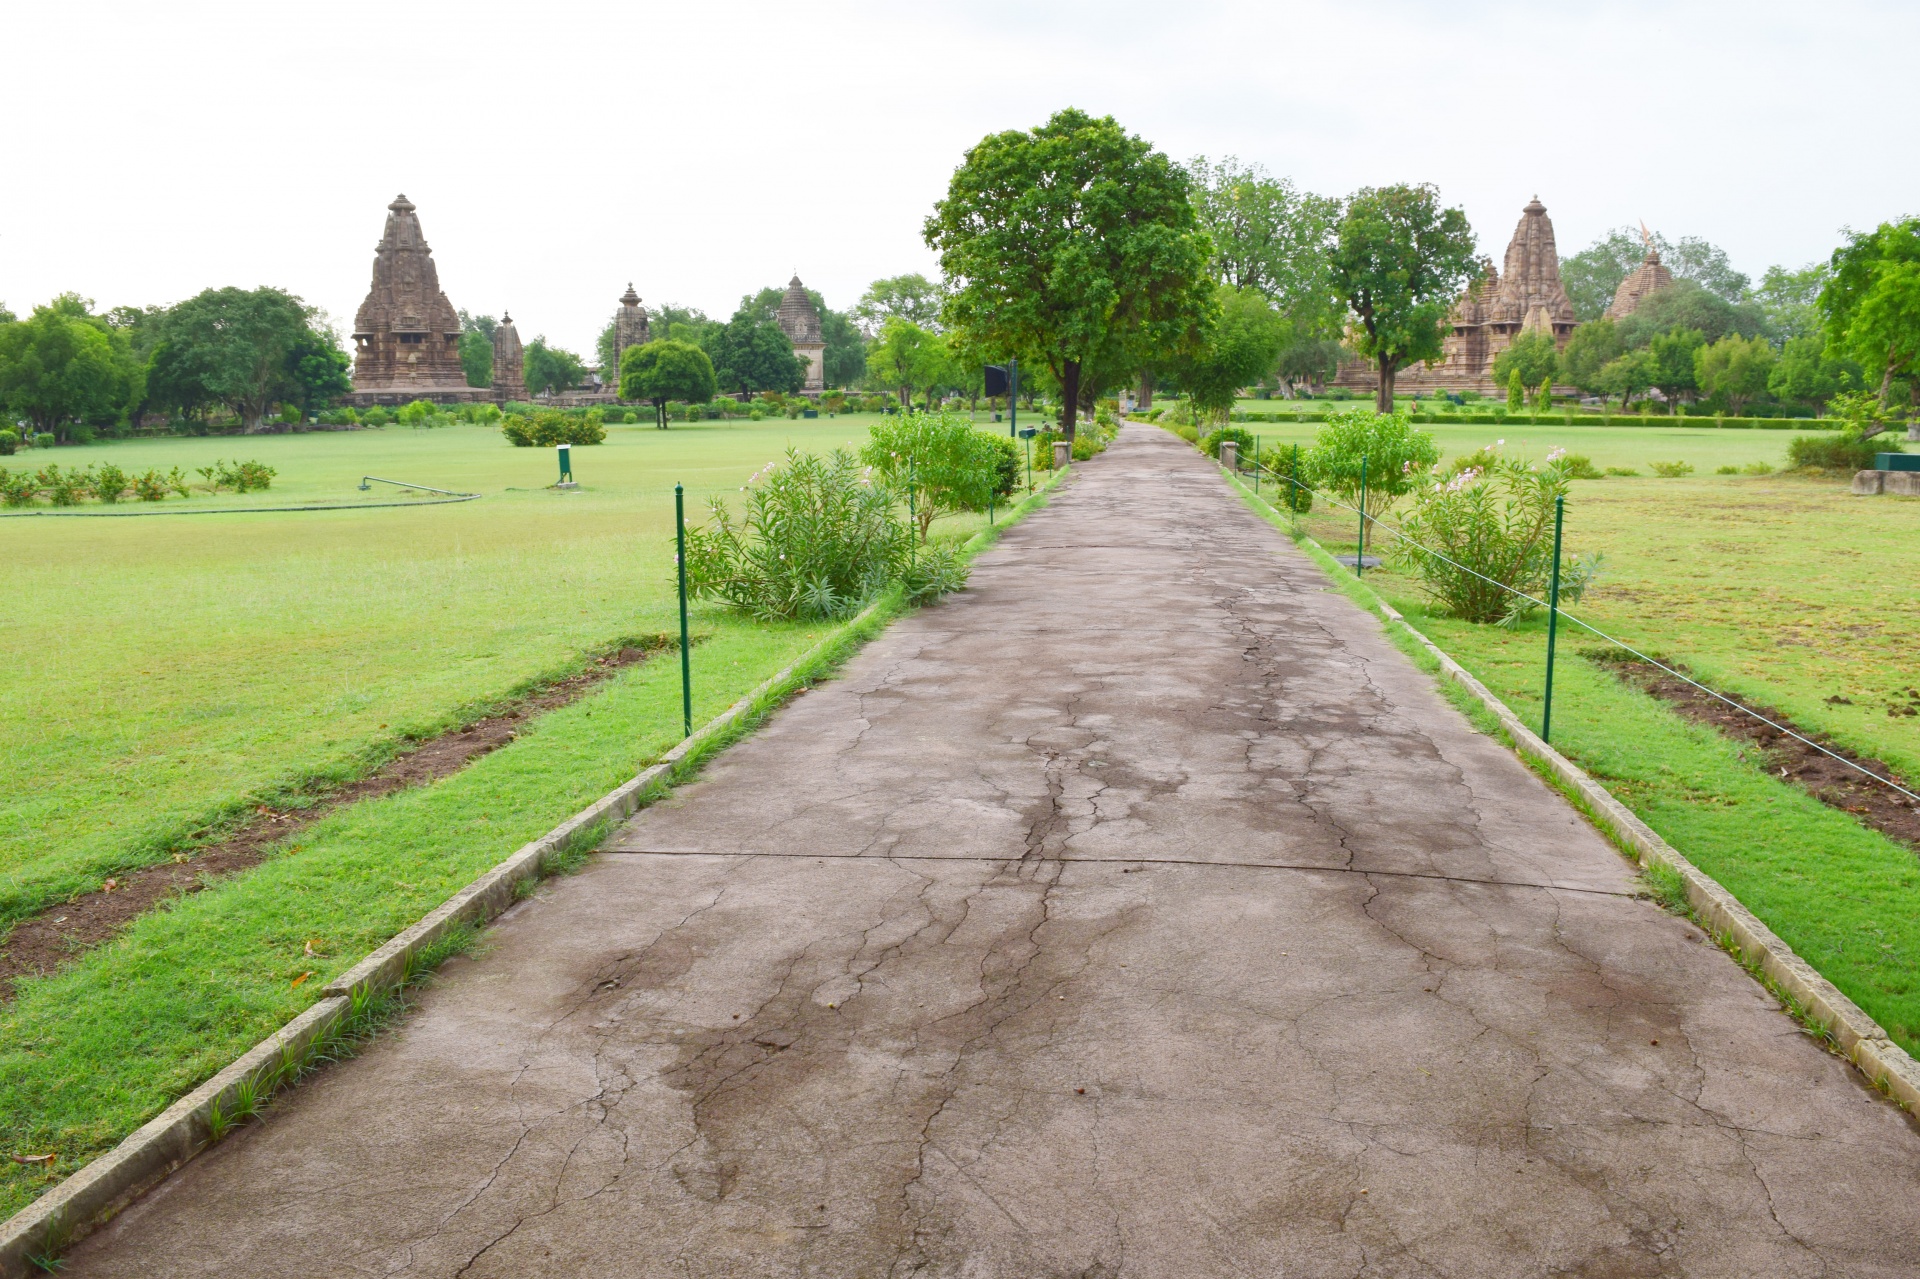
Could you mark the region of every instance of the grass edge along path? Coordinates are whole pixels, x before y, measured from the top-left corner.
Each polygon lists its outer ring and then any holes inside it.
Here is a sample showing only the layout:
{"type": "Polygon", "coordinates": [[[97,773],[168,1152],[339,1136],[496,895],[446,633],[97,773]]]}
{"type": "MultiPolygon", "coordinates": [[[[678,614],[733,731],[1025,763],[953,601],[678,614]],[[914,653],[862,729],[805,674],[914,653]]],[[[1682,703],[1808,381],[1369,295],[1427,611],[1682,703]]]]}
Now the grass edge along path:
{"type": "MultiPolygon", "coordinates": [[[[1771,775],[1746,749],[1703,726],[1689,723],[1661,703],[1570,652],[1560,658],[1555,691],[1580,697],[1587,711],[1574,727],[1556,715],[1556,745],[1542,744],[1514,706],[1537,714],[1537,689],[1532,704],[1497,675],[1484,680],[1485,654],[1457,655],[1463,636],[1443,635],[1453,651],[1428,638],[1394,607],[1235,477],[1229,480],[1249,507],[1302,546],[1341,592],[1382,621],[1389,641],[1438,682],[1441,693],[1477,728],[1513,750],[1646,874],[1650,895],[1690,916],[1782,1002],[1788,1012],[1910,1110],[1920,1103],[1920,1069],[1910,1055],[1920,1048],[1920,958],[1911,921],[1920,917],[1920,863],[1909,850],[1771,775]],[[1511,724],[1442,666],[1450,660],[1513,720],[1511,724]]],[[[1538,683],[1543,664],[1532,661],[1521,677],[1538,683]]]]}
{"type": "MultiPolygon", "coordinates": [[[[248,1115],[266,1102],[274,1088],[306,1072],[298,1053],[381,985],[366,980],[339,994],[342,978],[373,963],[398,935],[502,866],[501,849],[521,845],[565,812],[554,848],[530,861],[541,874],[576,868],[604,835],[609,821],[580,824],[583,801],[633,780],[633,720],[652,727],[642,760],[659,757],[663,728],[678,725],[678,663],[649,662],[631,668],[587,697],[533,721],[520,738],[443,781],[336,812],[305,832],[302,842],[260,865],[145,917],[65,971],[24,983],[15,1005],[0,1015],[0,1153],[51,1152],[48,1165],[0,1164],[0,1212],[16,1214],[0,1231],[0,1275],[15,1256],[52,1255],[117,1209],[117,1202],[73,1218],[57,1203],[131,1151],[113,1147],[142,1124],[155,1129],[171,1116],[190,1137],[151,1162],[143,1189],[211,1143],[213,1110],[243,1091],[248,1115]],[[506,786],[546,797],[510,822],[494,825],[485,809],[506,786]],[[303,938],[317,926],[352,931],[303,938]],[[480,852],[458,849],[482,831],[480,852]]],[[[906,609],[892,592],[803,651],[777,683],[755,690],[753,703],[699,731],[669,776],[641,789],[643,803],[696,776],[702,763],[756,728],[797,690],[833,671],[906,609]]],[[[992,545],[1004,529],[1041,506],[1072,470],[1054,473],[961,548],[969,559],[992,545]]],[[[387,965],[398,981],[413,981],[454,951],[430,942],[387,965]]],[[[742,692],[745,674],[716,694],[696,670],[696,707],[707,718],[742,692]]],[[[750,637],[724,631],[699,649],[710,671],[750,637]]]]}

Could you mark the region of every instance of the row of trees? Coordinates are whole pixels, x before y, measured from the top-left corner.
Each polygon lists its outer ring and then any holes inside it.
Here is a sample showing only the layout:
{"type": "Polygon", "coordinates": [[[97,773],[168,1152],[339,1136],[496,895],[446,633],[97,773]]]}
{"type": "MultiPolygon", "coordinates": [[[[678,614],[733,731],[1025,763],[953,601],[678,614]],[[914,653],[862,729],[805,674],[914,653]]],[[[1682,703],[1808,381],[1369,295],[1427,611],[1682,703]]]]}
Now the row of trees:
{"type": "Polygon", "coordinates": [[[65,443],[123,430],[149,412],[196,418],[222,406],[254,430],[283,402],[309,413],[350,388],[349,361],[316,309],[281,289],[211,289],[171,307],[119,307],[100,314],[89,299],[66,293],[20,319],[0,307],[0,407],[65,443]]]}

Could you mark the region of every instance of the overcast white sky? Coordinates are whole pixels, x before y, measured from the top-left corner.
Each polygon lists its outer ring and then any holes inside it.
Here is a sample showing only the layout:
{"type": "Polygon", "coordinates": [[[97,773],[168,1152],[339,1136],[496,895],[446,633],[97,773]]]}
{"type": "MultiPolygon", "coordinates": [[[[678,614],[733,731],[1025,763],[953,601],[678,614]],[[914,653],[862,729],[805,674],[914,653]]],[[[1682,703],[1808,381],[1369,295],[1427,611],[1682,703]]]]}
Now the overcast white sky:
{"type": "Polygon", "coordinates": [[[8,5],[0,48],[9,100],[5,199],[0,199],[0,297],[18,312],[70,288],[107,305],[169,303],[209,286],[275,284],[301,294],[350,329],[389,201],[403,191],[415,202],[453,304],[480,313],[511,309],[520,329],[586,352],[630,279],[644,297],[729,314],[742,293],[800,275],[842,308],[874,277],[935,268],[919,226],[967,147],[992,130],[1032,126],[1066,104],[1113,116],[1175,157],[1236,155],[1329,195],[1393,181],[1430,181],[1466,209],[1486,251],[1497,257],[1530,195],[1546,201],[1564,255],[1637,218],[1668,235],[1705,235],[1750,273],[1825,256],[1840,230],[1920,211],[1920,172],[1911,159],[1917,5],[1860,0],[1550,4],[1539,0],[1016,3],[460,3],[186,4],[8,5]]]}

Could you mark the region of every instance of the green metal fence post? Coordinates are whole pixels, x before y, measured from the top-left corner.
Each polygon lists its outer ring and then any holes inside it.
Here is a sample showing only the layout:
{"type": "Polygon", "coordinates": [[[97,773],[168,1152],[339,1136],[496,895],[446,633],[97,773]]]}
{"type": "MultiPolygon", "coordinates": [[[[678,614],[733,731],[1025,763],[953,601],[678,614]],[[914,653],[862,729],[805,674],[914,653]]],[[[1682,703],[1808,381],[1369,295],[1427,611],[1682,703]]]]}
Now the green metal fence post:
{"type": "Polygon", "coordinates": [[[1365,509],[1367,490],[1367,458],[1363,455],[1360,479],[1359,521],[1358,537],[1359,541],[1357,548],[1355,569],[1357,577],[1362,576],[1365,551],[1366,516],[1365,509]]]}
{"type": "Polygon", "coordinates": [[[1259,440],[1257,434],[1253,439],[1253,460],[1254,488],[1257,496],[1260,490],[1259,440]]]}
{"type": "Polygon", "coordinates": [[[1550,737],[1559,592],[1560,587],[1564,496],[1557,496],[1555,503],[1555,524],[1549,596],[1549,622],[1543,716],[1541,736],[1543,742],[1549,741],[1550,737]]]}
{"type": "Polygon", "coordinates": [[[1300,474],[1299,453],[1299,444],[1293,445],[1288,494],[1290,510],[1297,514],[1300,510],[1299,499],[1300,474]]]}
{"type": "Polygon", "coordinates": [[[684,486],[677,483],[675,488],[676,510],[677,573],[678,580],[681,670],[683,690],[683,736],[691,736],[691,687],[684,503],[684,486]]]}

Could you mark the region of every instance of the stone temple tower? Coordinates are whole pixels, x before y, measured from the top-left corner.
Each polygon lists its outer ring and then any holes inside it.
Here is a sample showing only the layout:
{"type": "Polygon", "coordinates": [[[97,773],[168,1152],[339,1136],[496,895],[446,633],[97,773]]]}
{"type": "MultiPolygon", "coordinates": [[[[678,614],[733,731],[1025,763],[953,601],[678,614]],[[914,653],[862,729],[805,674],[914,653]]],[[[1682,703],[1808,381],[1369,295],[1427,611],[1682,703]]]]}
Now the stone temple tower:
{"type": "Polygon", "coordinates": [[[523,368],[523,347],[509,313],[504,313],[493,334],[492,389],[497,400],[502,403],[528,400],[523,368]]]}
{"type": "Polygon", "coordinates": [[[377,246],[370,291],[356,315],[353,384],[356,392],[384,392],[431,397],[437,392],[471,398],[458,353],[460,327],[454,308],[438,285],[437,270],[412,204],[402,193],[390,205],[383,235],[377,246]]]}
{"type": "Polygon", "coordinates": [[[805,394],[818,396],[824,389],[824,343],[820,318],[797,274],[792,278],[779,306],[777,321],[780,328],[792,343],[796,353],[808,361],[808,366],[802,388],[805,394]]]}
{"type": "Polygon", "coordinates": [[[649,316],[630,281],[614,320],[614,365],[612,370],[602,370],[602,381],[618,391],[620,357],[628,347],[646,345],[650,340],[649,316]]]}

